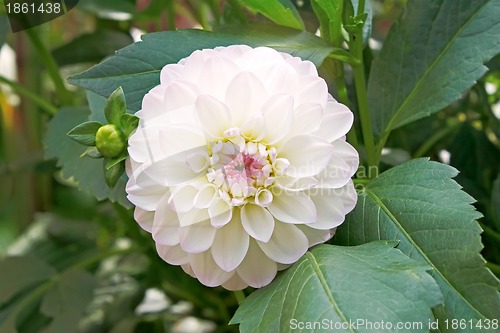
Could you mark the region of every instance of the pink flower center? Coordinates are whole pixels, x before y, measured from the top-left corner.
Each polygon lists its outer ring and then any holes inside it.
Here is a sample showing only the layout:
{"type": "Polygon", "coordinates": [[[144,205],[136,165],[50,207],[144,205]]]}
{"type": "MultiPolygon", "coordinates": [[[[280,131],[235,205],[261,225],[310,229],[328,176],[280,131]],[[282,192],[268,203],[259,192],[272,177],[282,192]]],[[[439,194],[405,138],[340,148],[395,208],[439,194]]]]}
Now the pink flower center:
{"type": "Polygon", "coordinates": [[[269,204],[272,199],[272,194],[268,188],[274,183],[276,177],[282,175],[288,165],[288,161],[284,159],[276,158],[276,149],[272,147],[268,147],[262,144],[253,142],[247,142],[239,136],[235,137],[231,137],[228,141],[219,141],[211,144],[211,148],[210,167],[207,172],[208,181],[214,184],[219,190],[219,194],[222,198],[233,206],[239,206],[252,201],[262,206],[269,204]]]}

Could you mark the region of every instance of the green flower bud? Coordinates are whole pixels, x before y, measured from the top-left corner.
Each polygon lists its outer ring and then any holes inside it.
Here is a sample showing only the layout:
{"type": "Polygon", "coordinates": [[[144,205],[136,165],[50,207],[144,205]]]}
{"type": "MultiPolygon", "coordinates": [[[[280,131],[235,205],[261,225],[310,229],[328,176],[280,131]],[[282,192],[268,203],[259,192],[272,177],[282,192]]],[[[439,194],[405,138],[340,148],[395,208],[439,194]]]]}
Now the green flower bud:
{"type": "Polygon", "coordinates": [[[95,137],[96,145],[97,150],[105,157],[112,158],[117,156],[122,153],[126,146],[127,139],[123,133],[120,128],[113,124],[108,124],[99,128],[97,132],[95,137]]]}

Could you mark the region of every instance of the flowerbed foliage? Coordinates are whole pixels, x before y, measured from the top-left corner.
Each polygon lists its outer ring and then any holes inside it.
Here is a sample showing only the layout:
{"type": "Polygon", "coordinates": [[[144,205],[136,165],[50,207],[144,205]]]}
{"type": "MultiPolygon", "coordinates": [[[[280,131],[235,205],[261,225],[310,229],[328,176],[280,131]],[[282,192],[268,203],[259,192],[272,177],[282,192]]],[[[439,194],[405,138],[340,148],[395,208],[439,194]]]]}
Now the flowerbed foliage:
{"type": "MultiPolygon", "coordinates": [[[[500,29],[500,0],[433,0],[405,1],[323,0],[298,1],[287,0],[191,1],[156,0],[148,1],[83,1],[74,11],[97,22],[94,31],[76,37],[50,52],[43,45],[38,28],[25,31],[45,69],[43,79],[51,84],[39,95],[4,77],[0,79],[26,100],[31,109],[45,114],[35,121],[43,128],[44,160],[36,161],[30,172],[49,180],[41,194],[48,202],[33,218],[0,248],[0,333],[69,332],[180,332],[194,316],[197,320],[193,331],[288,332],[302,331],[393,332],[398,323],[415,323],[398,331],[499,332],[500,304],[498,277],[500,273],[500,29]],[[268,47],[315,64],[334,98],[352,109],[355,121],[345,140],[358,151],[361,163],[353,179],[357,192],[357,204],[337,229],[328,226],[336,236],[319,241],[287,269],[278,261],[279,272],[274,280],[262,288],[232,292],[220,287],[206,287],[183,271],[199,278],[203,274],[167,264],[159,256],[163,243],[157,248],[144,224],[143,209],[135,209],[127,198],[126,185],[134,165],[125,174],[126,145],[145,109],[142,99],[160,83],[162,69],[191,55],[194,51],[232,45],[268,47]],[[160,307],[144,310],[151,289],[168,299],[160,307]],[[132,26],[152,31],[133,44],[127,33],[132,26]],[[184,26],[182,19],[200,24],[203,29],[174,29],[184,26]],[[125,21],[115,21],[112,13],[126,14],[125,21]],[[64,75],[71,86],[63,84],[64,75]],[[391,22],[390,32],[383,30],[391,22]]],[[[5,140],[13,138],[7,120],[2,126],[2,162],[14,160],[5,140]]],[[[6,120],[12,107],[3,98],[0,105],[6,120]]],[[[0,44],[13,37],[0,28],[0,44]]],[[[14,182],[19,182],[19,171],[13,170],[14,182]]],[[[259,274],[258,262],[253,269],[259,274]]]]}

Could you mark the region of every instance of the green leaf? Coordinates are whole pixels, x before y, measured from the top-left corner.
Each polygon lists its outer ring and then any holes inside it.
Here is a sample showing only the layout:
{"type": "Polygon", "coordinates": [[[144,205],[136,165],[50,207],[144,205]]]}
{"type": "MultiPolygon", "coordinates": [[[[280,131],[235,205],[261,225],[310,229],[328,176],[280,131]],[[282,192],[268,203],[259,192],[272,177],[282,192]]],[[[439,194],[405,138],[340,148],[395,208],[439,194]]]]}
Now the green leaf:
{"type": "Polygon", "coordinates": [[[366,186],[358,195],[358,203],[344,223],[337,231],[336,243],[347,245],[355,245],[381,239],[400,240],[398,248],[413,259],[432,267],[431,274],[439,286],[444,297],[444,306],[437,309],[434,315],[439,319],[441,331],[448,331],[444,325],[444,319],[459,319],[476,321],[487,318],[497,318],[500,307],[500,298],[497,292],[498,281],[484,265],[485,261],[479,253],[482,248],[480,235],[481,229],[475,219],[482,217],[471,204],[474,200],[451,178],[457,175],[457,171],[452,167],[425,159],[418,159],[404,163],[385,172],[366,186]]]}
{"type": "Polygon", "coordinates": [[[311,3],[313,9],[320,23],[320,30],[322,38],[331,41],[334,45],[338,47],[343,39],[342,34],[342,28],[343,0],[312,0],[311,3]]]}
{"type": "Polygon", "coordinates": [[[96,63],[108,56],[114,54],[115,51],[128,45],[133,43],[133,40],[130,35],[120,31],[106,30],[99,30],[89,34],[80,35],[68,43],[63,45],[52,51],[54,57],[59,66],[69,65],[83,63],[96,63]]]}
{"type": "Polygon", "coordinates": [[[125,114],[121,116],[120,122],[123,129],[123,133],[127,139],[133,131],[138,127],[139,122],[139,118],[136,116],[129,114],[125,114]]]}
{"type": "Polygon", "coordinates": [[[500,2],[496,0],[477,0],[473,1],[453,0],[423,0],[419,1],[409,1],[407,10],[401,22],[393,26],[385,42],[379,57],[372,65],[368,89],[368,97],[374,132],[380,136],[387,136],[391,130],[436,112],[459,98],[463,92],[474,84],[488,69],[482,64],[500,51],[500,29],[498,29],[498,14],[500,10],[500,2]]]}
{"type": "Polygon", "coordinates": [[[491,197],[491,205],[490,205],[492,212],[492,219],[495,227],[499,232],[500,230],[500,172],[493,183],[493,185],[491,197]]]}
{"type": "Polygon", "coordinates": [[[104,109],[107,99],[107,98],[97,94],[89,90],[86,91],[87,102],[91,112],[89,116],[89,120],[93,121],[97,121],[102,123],[106,123],[106,119],[104,113],[104,109]]]}
{"type": "Polygon", "coordinates": [[[93,121],[89,121],[80,124],[70,130],[67,134],[71,139],[83,145],[90,146],[95,146],[96,142],[95,141],[95,136],[100,127],[103,126],[101,123],[93,121]]]}
{"type": "Polygon", "coordinates": [[[118,202],[125,207],[131,207],[130,203],[126,198],[125,187],[126,177],[121,178],[116,186],[111,190],[106,185],[103,172],[103,164],[101,160],[78,157],[85,151],[85,147],[78,144],[65,135],[67,131],[77,124],[86,120],[89,115],[89,110],[82,108],[71,108],[67,107],[59,110],[55,117],[50,121],[45,139],[46,153],[46,159],[54,158],[58,160],[57,165],[61,167],[63,176],[76,182],[81,189],[92,194],[99,200],[109,199],[114,202],[118,202]]]}
{"type": "Polygon", "coordinates": [[[35,309],[34,304],[40,296],[35,292],[40,288],[43,283],[47,281],[56,273],[55,269],[44,262],[33,256],[12,256],[4,259],[0,264],[0,271],[2,272],[0,276],[0,333],[17,333],[21,322],[27,320],[35,309]]]}
{"type": "MultiPolygon", "coordinates": [[[[366,14],[365,22],[364,22],[362,35],[363,37],[363,45],[367,44],[372,32],[372,28],[373,10],[371,6],[371,2],[370,0],[366,0],[365,3],[364,14],[366,14]]],[[[351,2],[357,13],[358,8],[359,4],[359,0],[351,0],[351,2]]]]}
{"type": "Polygon", "coordinates": [[[42,261],[32,256],[18,256],[14,257],[6,257],[0,264],[1,277],[0,278],[0,305],[2,305],[24,289],[31,287],[48,279],[55,273],[54,269],[42,261]]]}
{"type": "Polygon", "coordinates": [[[121,86],[114,91],[110,95],[105,104],[104,110],[105,116],[108,122],[112,124],[116,125],[120,127],[121,125],[121,117],[125,114],[126,110],[126,102],[124,93],[121,86]]]}
{"type": "MultiPolygon", "coordinates": [[[[329,245],[322,245],[315,247],[290,268],[283,273],[270,285],[254,292],[240,306],[230,323],[240,323],[240,333],[255,332],[317,332],[321,329],[304,327],[298,330],[294,323],[316,322],[327,323],[329,331],[324,326],[322,331],[332,332],[337,330],[354,332],[359,330],[342,328],[342,326],[360,320],[374,323],[389,322],[395,325],[399,322],[417,322],[427,327],[428,322],[433,319],[431,308],[439,304],[442,299],[439,289],[429,274],[425,272],[429,267],[412,260],[393,247],[397,242],[380,242],[370,243],[355,247],[344,247],[329,245]]],[[[394,332],[390,328],[376,332],[394,332]]]]}
{"type": "Polygon", "coordinates": [[[93,298],[93,292],[95,285],[95,278],[89,273],[80,269],[72,269],[64,272],[59,278],[56,284],[44,295],[40,309],[43,314],[53,319],[48,328],[49,332],[54,333],[61,333],[76,332],[78,323],[85,312],[87,306],[93,298]]]}
{"type": "Polygon", "coordinates": [[[122,161],[124,160],[118,161],[121,158],[115,158],[117,159],[112,159],[108,161],[104,160],[104,176],[107,186],[112,189],[116,184],[125,171],[125,167],[123,162],[122,161]]]}
{"type": "Polygon", "coordinates": [[[109,169],[116,165],[117,164],[125,160],[128,156],[127,154],[123,154],[123,155],[113,158],[109,159],[105,165],[105,169],[109,169]]]}
{"type": "Polygon", "coordinates": [[[165,65],[175,63],[188,56],[196,50],[236,44],[246,44],[254,47],[261,46],[269,46],[274,48],[320,65],[332,50],[331,46],[326,42],[310,33],[272,25],[253,25],[249,26],[226,27],[222,30],[211,32],[196,30],[184,30],[161,32],[143,35],[142,40],[119,51],[113,56],[84,72],[70,77],[68,82],[92,91],[102,96],[109,96],[117,87],[122,86],[125,94],[128,108],[135,111],[140,110],[143,97],[150,89],[159,84],[159,77],[160,71],[165,65]]]}
{"type": "Polygon", "coordinates": [[[265,16],[272,21],[280,25],[300,30],[304,30],[304,24],[296,8],[290,0],[239,0],[242,5],[265,16]]]}
{"type": "Polygon", "coordinates": [[[85,152],[80,155],[81,158],[87,156],[91,158],[96,158],[94,159],[100,158],[104,157],[103,156],[98,150],[96,147],[89,147],[85,152]]]}

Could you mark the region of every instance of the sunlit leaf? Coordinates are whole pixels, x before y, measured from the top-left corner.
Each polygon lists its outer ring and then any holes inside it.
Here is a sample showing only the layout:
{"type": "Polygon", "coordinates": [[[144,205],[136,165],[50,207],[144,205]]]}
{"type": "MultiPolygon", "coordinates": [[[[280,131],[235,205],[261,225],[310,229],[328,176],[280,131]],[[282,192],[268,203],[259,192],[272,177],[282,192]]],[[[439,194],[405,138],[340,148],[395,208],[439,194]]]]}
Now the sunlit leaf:
{"type": "Polygon", "coordinates": [[[336,46],[339,46],[342,39],[342,22],[343,6],[344,0],[338,0],[334,1],[330,0],[312,0],[311,3],[314,11],[320,22],[320,30],[322,38],[332,41],[336,46]]]}
{"type": "Polygon", "coordinates": [[[303,30],[304,28],[304,24],[296,8],[290,0],[239,0],[242,5],[267,17],[267,18],[280,25],[296,29],[303,30]]]}
{"type": "Polygon", "coordinates": [[[268,286],[253,293],[246,299],[237,311],[230,323],[240,323],[240,332],[245,333],[292,332],[341,331],[356,332],[353,328],[349,329],[349,324],[361,320],[374,323],[386,322],[395,326],[390,329],[377,329],[376,332],[393,332],[397,322],[416,322],[427,328],[428,322],[433,319],[431,308],[439,304],[442,299],[437,285],[426,271],[429,267],[412,260],[393,247],[397,242],[374,242],[355,247],[342,247],[330,245],[321,245],[314,248],[268,286]],[[327,327],[298,327],[299,323],[315,323],[327,323],[327,327]]]}
{"type": "Polygon", "coordinates": [[[498,14],[500,10],[500,2],[496,0],[477,0],[473,1],[455,0],[422,0],[408,2],[408,7],[400,23],[394,25],[385,42],[379,57],[372,65],[368,87],[368,96],[374,131],[380,136],[387,135],[391,130],[436,112],[459,98],[464,91],[472,86],[487,70],[483,64],[500,51],[500,30],[498,26],[498,14]]]}
{"type": "Polygon", "coordinates": [[[114,91],[110,95],[105,104],[104,111],[105,116],[108,122],[108,123],[116,125],[121,127],[121,117],[125,114],[126,110],[126,104],[125,97],[121,86],[114,91]]]}
{"type": "Polygon", "coordinates": [[[500,307],[500,297],[497,291],[498,282],[489,270],[485,269],[484,260],[480,254],[482,247],[480,235],[481,229],[476,221],[481,216],[471,204],[474,200],[452,179],[458,173],[453,167],[424,159],[418,159],[404,163],[385,172],[366,186],[360,193],[356,207],[341,227],[337,230],[336,242],[345,245],[357,245],[376,240],[387,239],[400,241],[398,248],[413,259],[432,268],[431,274],[441,289],[444,299],[444,306],[437,309],[434,315],[439,319],[441,331],[451,331],[451,326],[446,329],[445,320],[456,318],[470,320],[475,324],[479,320],[497,318],[500,307]]]}
{"type": "Polygon", "coordinates": [[[183,30],[153,33],[142,36],[142,41],[129,46],[119,51],[113,56],[84,72],[71,77],[67,80],[73,84],[92,91],[102,96],[109,96],[118,86],[122,86],[125,94],[128,108],[135,111],[140,109],[143,97],[150,89],[159,84],[159,78],[160,70],[167,64],[176,63],[181,59],[186,57],[196,50],[236,44],[246,44],[252,46],[269,46],[274,48],[320,65],[332,49],[328,43],[308,32],[269,25],[252,25],[249,26],[226,27],[215,32],[210,32],[198,30],[183,30]]]}

